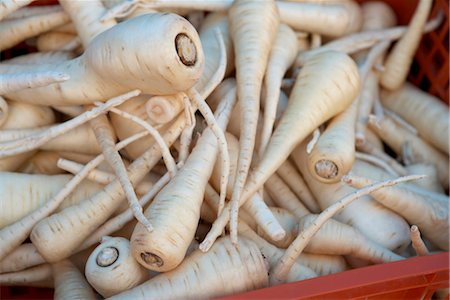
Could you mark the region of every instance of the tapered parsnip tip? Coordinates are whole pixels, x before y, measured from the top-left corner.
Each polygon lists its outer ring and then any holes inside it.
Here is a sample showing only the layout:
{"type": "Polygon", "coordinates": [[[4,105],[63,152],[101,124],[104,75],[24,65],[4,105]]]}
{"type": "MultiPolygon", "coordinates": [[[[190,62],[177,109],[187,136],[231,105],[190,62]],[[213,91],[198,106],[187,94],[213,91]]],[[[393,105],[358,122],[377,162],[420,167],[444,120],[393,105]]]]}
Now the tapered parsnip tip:
{"type": "Polygon", "coordinates": [[[356,133],[355,136],[355,142],[356,146],[361,146],[365,144],[365,135],[362,133],[356,133]]]}
{"type": "Polygon", "coordinates": [[[119,256],[119,252],[117,248],[113,247],[106,247],[99,252],[96,258],[96,262],[98,266],[103,267],[107,267],[111,265],[117,260],[119,256]]]}
{"type": "Polygon", "coordinates": [[[281,241],[286,235],[286,234],[285,230],[282,229],[272,234],[271,237],[274,241],[281,241]]]}
{"type": "Polygon", "coordinates": [[[212,243],[210,241],[206,240],[205,240],[199,245],[199,248],[202,252],[206,253],[205,252],[209,251],[210,247],[211,249],[212,243]]]}
{"type": "Polygon", "coordinates": [[[410,229],[411,233],[415,233],[419,231],[418,228],[418,226],[416,225],[412,225],[410,229]]]}
{"type": "Polygon", "coordinates": [[[196,64],[197,60],[197,50],[195,44],[191,39],[190,37],[183,33],[181,33],[176,36],[175,41],[175,45],[177,52],[178,55],[182,63],[187,66],[192,66],[196,64]]]}

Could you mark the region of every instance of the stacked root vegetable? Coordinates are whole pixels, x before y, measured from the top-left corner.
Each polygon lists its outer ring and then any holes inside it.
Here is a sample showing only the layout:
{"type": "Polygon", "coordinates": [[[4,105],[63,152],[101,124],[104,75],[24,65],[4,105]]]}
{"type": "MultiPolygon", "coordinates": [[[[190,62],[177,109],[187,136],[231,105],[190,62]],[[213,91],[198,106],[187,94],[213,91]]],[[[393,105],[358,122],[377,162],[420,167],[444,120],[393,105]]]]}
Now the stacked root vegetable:
{"type": "Polygon", "coordinates": [[[0,0],[0,52],[13,47],[23,41],[34,42],[38,51],[0,62],[0,284],[54,287],[56,299],[92,299],[98,297],[128,299],[212,298],[320,276],[372,264],[395,261],[449,249],[449,202],[447,194],[449,179],[448,107],[439,100],[404,81],[422,35],[441,26],[443,15],[430,16],[432,0],[420,0],[409,26],[397,26],[394,12],[384,2],[366,2],[360,6],[351,0],[283,1],[218,0],[178,1],[174,0],[90,1],[59,0],[58,5],[26,7],[31,1],[0,0]]]}

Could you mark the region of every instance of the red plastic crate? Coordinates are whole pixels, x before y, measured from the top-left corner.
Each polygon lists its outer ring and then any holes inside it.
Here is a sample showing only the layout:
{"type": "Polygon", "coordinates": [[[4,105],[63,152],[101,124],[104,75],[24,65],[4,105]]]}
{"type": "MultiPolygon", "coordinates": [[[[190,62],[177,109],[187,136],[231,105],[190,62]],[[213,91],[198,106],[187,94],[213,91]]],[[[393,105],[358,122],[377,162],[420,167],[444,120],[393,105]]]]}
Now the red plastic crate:
{"type": "MultiPolygon", "coordinates": [[[[449,275],[449,252],[432,255],[412,258],[401,261],[356,269],[321,277],[259,290],[223,298],[229,300],[252,299],[430,299],[437,288],[450,288],[449,275]]],[[[431,15],[435,16],[438,11],[442,11],[445,15],[445,21],[438,29],[425,35],[413,61],[408,80],[428,92],[438,97],[449,105],[449,66],[448,62],[449,46],[449,0],[434,0],[433,9],[431,15]]],[[[53,289],[22,287],[6,287],[2,286],[0,290],[0,299],[53,299],[53,289]]],[[[389,4],[397,14],[399,24],[403,25],[408,23],[419,0],[380,0],[389,4]]],[[[38,0],[31,5],[41,5],[56,4],[58,0],[38,0]]],[[[370,0],[357,0],[357,2],[362,3],[370,0]]],[[[30,49],[22,44],[24,50],[30,49]]],[[[9,55],[5,52],[1,55],[9,55]]]]}

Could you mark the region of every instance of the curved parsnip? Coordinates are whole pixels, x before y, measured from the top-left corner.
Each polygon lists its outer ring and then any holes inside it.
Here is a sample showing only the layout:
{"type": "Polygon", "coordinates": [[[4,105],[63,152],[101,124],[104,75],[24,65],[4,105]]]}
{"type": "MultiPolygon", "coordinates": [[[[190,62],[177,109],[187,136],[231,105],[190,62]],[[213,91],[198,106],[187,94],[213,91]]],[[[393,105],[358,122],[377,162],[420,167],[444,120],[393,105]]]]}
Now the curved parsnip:
{"type": "MultiPolygon", "coordinates": [[[[47,105],[60,105],[89,104],[95,101],[102,101],[129,90],[131,87],[140,89],[144,93],[154,95],[165,95],[187,90],[197,82],[203,70],[204,58],[198,34],[189,22],[181,17],[173,14],[147,14],[123,22],[103,32],[94,38],[81,56],[73,60],[55,65],[51,67],[55,72],[67,72],[71,79],[63,83],[10,94],[6,95],[13,100],[27,101],[47,105]]],[[[49,65],[10,67],[2,65],[0,69],[5,72],[17,71],[42,70],[47,70],[49,65]]]]}
{"type": "Polygon", "coordinates": [[[84,277],[76,267],[68,260],[63,260],[52,265],[52,271],[54,275],[54,284],[55,288],[54,295],[54,299],[58,300],[71,299],[79,299],[92,300],[96,299],[95,295],[92,289],[86,281],[84,277]]]}
{"type": "Polygon", "coordinates": [[[272,45],[275,39],[279,21],[278,9],[274,0],[262,1],[248,1],[238,0],[233,2],[228,13],[231,35],[235,50],[237,90],[241,114],[240,145],[240,150],[236,176],[231,199],[231,238],[233,242],[237,243],[237,232],[236,228],[238,220],[239,201],[246,181],[251,162],[255,144],[260,104],[260,93],[263,79],[272,45]]]}
{"type": "Polygon", "coordinates": [[[224,296],[233,293],[238,293],[268,286],[268,280],[266,263],[259,249],[253,242],[243,239],[239,241],[239,250],[233,245],[228,236],[218,240],[211,250],[205,254],[198,250],[194,252],[181,263],[175,270],[161,274],[142,284],[134,288],[112,297],[109,299],[156,299],[160,300],[165,299],[175,299],[179,298],[190,299],[210,298],[224,296]]]}
{"type": "MultiPolygon", "coordinates": [[[[134,258],[145,268],[161,272],[172,270],[181,263],[191,242],[194,237],[200,216],[200,210],[205,187],[212,172],[218,152],[218,142],[212,131],[208,128],[203,133],[181,169],[177,173],[173,179],[163,188],[144,213],[154,228],[150,233],[141,224],[137,224],[131,238],[131,248],[134,258]]],[[[218,106],[216,117],[219,125],[223,131],[229,120],[232,108],[236,101],[236,96],[228,98],[218,106]]]]}
{"type": "Polygon", "coordinates": [[[380,82],[383,87],[390,90],[394,90],[400,87],[405,81],[407,76],[415,53],[419,45],[424,27],[431,10],[433,1],[427,0],[420,0],[406,32],[395,45],[387,57],[385,63],[385,71],[381,74],[381,78],[380,82]]]}
{"type": "Polygon", "coordinates": [[[261,132],[261,136],[259,148],[259,155],[261,158],[263,154],[271,136],[277,112],[277,106],[280,96],[282,79],[283,79],[285,73],[292,64],[299,50],[296,34],[288,25],[280,24],[270,54],[269,60],[265,74],[264,83],[265,90],[264,105],[264,120],[261,132]]]}
{"type": "Polygon", "coordinates": [[[409,83],[405,83],[401,88],[393,92],[385,91],[381,92],[381,100],[383,105],[397,114],[416,128],[420,136],[425,140],[442,151],[449,153],[449,125],[450,113],[447,106],[439,99],[421,90],[409,83]]]}
{"type": "Polygon", "coordinates": [[[96,291],[106,298],[132,288],[142,283],[150,278],[149,272],[145,269],[135,260],[131,254],[129,240],[119,237],[105,237],[99,246],[92,252],[87,261],[85,271],[86,279],[96,291]]]}

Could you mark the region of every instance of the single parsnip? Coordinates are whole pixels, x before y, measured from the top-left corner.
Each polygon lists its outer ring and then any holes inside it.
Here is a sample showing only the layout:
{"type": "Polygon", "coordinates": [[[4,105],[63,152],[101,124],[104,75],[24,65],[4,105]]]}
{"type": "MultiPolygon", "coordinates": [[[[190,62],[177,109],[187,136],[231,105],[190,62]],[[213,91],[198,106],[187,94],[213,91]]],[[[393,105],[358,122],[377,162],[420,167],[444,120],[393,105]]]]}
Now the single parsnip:
{"type": "Polygon", "coordinates": [[[418,256],[422,256],[429,255],[430,253],[421,237],[421,234],[418,227],[416,225],[412,225],[411,228],[410,234],[412,245],[413,248],[418,256]]]}
{"type": "MultiPolygon", "coordinates": [[[[278,240],[283,239],[285,232],[267,206],[259,193],[255,193],[247,203],[243,205],[243,209],[249,213],[254,220],[266,234],[274,240],[278,240]]],[[[233,184],[236,174],[239,151],[239,141],[232,135],[226,133],[227,144],[230,160],[230,168],[227,189],[227,197],[229,198],[232,196],[233,184]]],[[[217,161],[210,179],[212,186],[219,191],[220,185],[220,174],[222,173],[223,165],[220,161],[217,161]]],[[[219,216],[223,207],[223,203],[213,206],[218,208],[218,214],[219,216]]]]}
{"type": "MultiPolygon", "coordinates": [[[[42,206],[69,182],[72,177],[71,175],[56,175],[28,174],[4,172],[0,172],[0,207],[3,207],[0,211],[0,228],[1,228],[18,221],[36,209],[42,206]]],[[[68,197],[66,197],[60,206],[59,210],[77,203],[95,194],[101,187],[101,185],[87,181],[83,181],[77,190],[68,197]]]]}
{"type": "Polygon", "coordinates": [[[382,1],[366,1],[361,4],[361,10],[363,22],[362,23],[361,31],[376,30],[384,28],[388,28],[393,27],[397,24],[397,19],[394,10],[386,3],[382,1]]]}
{"type": "Polygon", "coordinates": [[[403,147],[408,144],[414,158],[415,162],[432,164],[437,168],[440,182],[446,190],[449,186],[449,171],[448,167],[449,161],[448,157],[417,136],[395,123],[388,117],[386,115],[383,119],[369,118],[369,125],[372,130],[376,132],[379,137],[393,150],[399,155],[403,153],[403,147]]]}
{"type": "MultiPolygon", "coordinates": [[[[409,243],[409,227],[407,223],[404,219],[385,207],[378,205],[369,195],[353,203],[334,216],[335,219],[345,224],[350,225],[357,229],[363,234],[379,244],[391,250],[401,249],[406,248],[409,243]]],[[[323,183],[314,178],[309,172],[306,165],[307,155],[303,143],[293,152],[292,156],[303,177],[317,200],[320,207],[324,209],[334,204],[337,200],[354,191],[353,189],[339,183],[329,184],[323,183]]]]}
{"type": "MultiPolygon", "coordinates": [[[[227,21],[227,15],[223,13],[215,13],[207,15],[203,23],[199,35],[205,58],[205,64],[203,73],[196,85],[197,90],[202,91],[206,86],[208,82],[216,70],[217,70],[220,63],[220,51],[221,53],[220,45],[217,41],[218,30],[220,32],[225,48],[226,64],[225,77],[231,74],[235,66],[235,60],[232,42],[229,31],[229,25],[227,21]]],[[[202,94],[206,99],[212,91],[208,95],[202,94]]]]}
{"type": "MultiPolygon", "coordinates": [[[[185,256],[186,251],[194,236],[200,216],[200,208],[203,200],[204,190],[213,169],[218,152],[218,140],[208,127],[204,132],[184,164],[171,181],[167,184],[144,212],[154,228],[150,233],[140,224],[137,225],[131,238],[131,250],[135,259],[146,268],[157,271],[170,271],[179,265],[185,256]]],[[[232,109],[237,98],[233,95],[219,105],[216,116],[220,128],[224,130],[229,120],[232,109]]]]}
{"type": "Polygon", "coordinates": [[[55,289],[54,294],[54,299],[60,300],[67,299],[82,299],[91,300],[96,299],[94,292],[87,282],[82,274],[69,260],[65,260],[52,264],[51,268],[54,275],[54,285],[55,289]]]}
{"type": "Polygon", "coordinates": [[[280,24],[273,44],[264,78],[265,96],[261,102],[264,102],[264,118],[259,148],[259,155],[261,158],[263,154],[271,136],[276,117],[278,101],[280,97],[282,78],[283,80],[284,75],[293,62],[298,52],[298,45],[297,38],[294,31],[289,26],[284,24],[280,24]]]}
{"type": "Polygon", "coordinates": [[[380,83],[384,88],[391,90],[397,90],[405,81],[407,76],[415,53],[419,45],[424,27],[432,7],[432,1],[426,0],[420,0],[410,22],[407,30],[405,33],[394,46],[387,57],[384,65],[385,69],[383,73],[381,74],[380,83]]]}
{"type": "MultiPolygon", "coordinates": [[[[357,119],[358,107],[361,96],[361,91],[359,91],[357,96],[346,110],[332,119],[320,137],[309,155],[308,164],[311,173],[319,180],[325,182],[337,182],[343,176],[348,173],[352,166],[355,156],[355,128],[357,119]]],[[[365,82],[373,66],[390,44],[387,42],[383,42],[376,45],[370,50],[369,50],[365,59],[358,68],[361,80],[361,82],[365,82]]]]}
{"type": "Polygon", "coordinates": [[[255,146],[255,140],[260,103],[260,92],[272,45],[275,39],[279,23],[278,9],[274,0],[253,2],[238,0],[233,2],[228,13],[230,32],[235,50],[237,91],[241,113],[240,150],[236,176],[234,184],[232,196],[230,200],[231,206],[231,240],[237,244],[237,228],[239,204],[242,191],[246,182],[252,158],[252,154],[255,146]]]}
{"type": "Polygon", "coordinates": [[[8,60],[4,60],[0,63],[5,64],[43,64],[56,63],[64,61],[67,61],[76,57],[75,53],[68,51],[53,51],[49,52],[38,52],[17,56],[8,60]]]}
{"type": "MultiPolygon", "coordinates": [[[[45,105],[59,105],[90,104],[96,101],[103,101],[113,96],[135,88],[142,88],[143,94],[160,95],[165,95],[187,90],[195,84],[202,73],[204,58],[198,34],[188,21],[179,16],[172,14],[146,14],[116,25],[95,37],[81,56],[72,60],[51,66],[54,72],[67,72],[71,79],[56,85],[7,94],[9,98],[13,100],[28,101],[45,105]]],[[[0,65],[1,72],[23,72],[49,70],[49,65],[20,66],[0,65]]]]}
{"type": "Polygon", "coordinates": [[[439,181],[436,166],[429,164],[413,164],[405,167],[407,173],[411,175],[416,174],[416,175],[423,174],[428,176],[420,180],[415,181],[414,184],[420,187],[430,191],[438,193],[445,194],[445,192],[442,186],[439,181]]]}
{"type": "MultiPolygon", "coordinates": [[[[111,214],[119,207],[121,202],[125,196],[117,179],[98,192],[94,197],[63,210],[44,219],[41,217],[31,233],[30,238],[44,258],[48,261],[57,261],[69,256],[82,241],[97,227],[106,221],[111,214]],[[59,230],[55,232],[52,231],[53,226],[58,226],[59,230]],[[54,247],[57,243],[60,247],[54,247]]],[[[154,145],[138,159],[133,162],[128,168],[128,175],[133,185],[137,184],[153,166],[157,163],[161,156],[159,146],[154,145]]],[[[164,139],[167,145],[171,145],[178,138],[184,125],[184,118],[180,115],[171,125],[164,135],[164,139]]],[[[88,172],[87,165],[84,169],[88,172]]]]}
{"type": "Polygon", "coordinates": [[[449,126],[448,122],[450,115],[448,108],[440,99],[426,93],[409,83],[405,83],[402,87],[397,90],[392,92],[386,91],[382,91],[381,96],[382,105],[391,110],[415,127],[422,138],[445,153],[449,154],[449,126]]]}
{"type": "Polygon", "coordinates": [[[280,17],[281,21],[296,30],[321,34],[334,37],[344,35],[350,33],[359,31],[362,24],[361,10],[358,4],[353,1],[349,1],[342,3],[325,4],[307,3],[294,3],[279,1],[277,5],[280,13],[280,17]]]}
{"type": "MultiPolygon", "coordinates": [[[[403,259],[404,258],[392,252],[388,249],[374,242],[369,238],[365,236],[356,229],[350,226],[332,219],[329,219],[317,232],[311,239],[305,248],[305,252],[309,252],[317,254],[340,255],[351,255],[358,258],[370,261],[374,263],[384,263],[403,259]]],[[[309,214],[299,219],[298,226],[298,232],[302,231],[311,226],[315,221],[318,215],[309,214]]]]}
{"type": "MultiPolygon", "coordinates": [[[[274,269],[269,278],[272,285],[284,282],[291,267],[295,260],[308,244],[313,236],[321,229],[323,225],[335,215],[339,211],[345,208],[345,207],[361,197],[387,187],[393,186],[402,182],[420,179],[421,176],[414,175],[397,178],[397,179],[374,183],[347,195],[328,207],[317,216],[308,228],[302,230],[286,251],[279,263],[274,269]]],[[[342,180],[347,183],[352,180],[346,176],[342,180]]]]}
{"type": "MultiPolygon", "coordinates": [[[[355,63],[347,55],[336,52],[330,52],[316,56],[305,65],[300,72],[293,90],[290,96],[288,107],[275,130],[263,158],[253,171],[247,183],[244,194],[240,197],[239,201],[242,205],[250,196],[254,194],[287,158],[299,142],[306,138],[314,129],[334,115],[344,110],[356,96],[359,86],[359,77],[355,63]],[[345,81],[335,81],[337,77],[349,78],[345,81]]],[[[201,245],[201,249],[205,251],[209,248],[215,239],[222,231],[229,219],[229,211],[227,207],[213,225],[211,232],[201,245]]],[[[233,231],[233,221],[230,227],[233,231]]]]}
{"type": "Polygon", "coordinates": [[[225,237],[218,240],[211,250],[206,254],[198,250],[194,252],[182,262],[178,268],[169,272],[163,273],[140,285],[134,288],[112,297],[109,299],[174,299],[178,298],[189,299],[196,299],[208,297],[216,297],[223,296],[233,293],[237,293],[264,287],[268,285],[267,267],[262,254],[258,248],[253,242],[243,239],[239,241],[239,250],[232,243],[229,237],[225,237]]]}
{"type": "Polygon", "coordinates": [[[24,270],[10,273],[0,274],[0,284],[6,286],[21,286],[25,285],[38,287],[51,288],[53,287],[52,270],[50,264],[41,264],[41,265],[24,270]]]}
{"type": "MultiPolygon", "coordinates": [[[[448,196],[418,189],[411,190],[411,188],[397,187],[391,187],[379,191],[373,192],[372,195],[376,200],[405,218],[411,224],[416,224],[430,241],[434,243],[442,249],[449,250],[449,219],[448,196]]],[[[369,184],[373,184],[374,180],[356,176],[350,176],[347,183],[353,187],[358,188],[369,184]]]]}
{"type": "Polygon", "coordinates": [[[379,97],[379,81],[378,77],[372,69],[368,74],[366,79],[363,84],[359,99],[356,124],[355,135],[355,144],[356,146],[364,144],[366,140],[366,136],[365,135],[369,118],[376,98],[379,97]]]}
{"type": "Polygon", "coordinates": [[[0,273],[7,273],[21,271],[25,269],[39,265],[45,263],[45,261],[34,246],[33,244],[29,243],[25,243],[20,245],[16,250],[4,258],[0,263],[0,273]]]}
{"type": "Polygon", "coordinates": [[[51,71],[47,71],[25,73],[0,74],[0,96],[5,94],[22,90],[46,86],[56,83],[66,81],[70,78],[66,73],[51,71]]]}
{"type": "Polygon", "coordinates": [[[288,158],[285,162],[283,162],[277,170],[277,174],[285,183],[298,198],[308,209],[311,213],[317,213],[321,211],[309,188],[295,166],[292,163],[288,158]]]}
{"type": "Polygon", "coordinates": [[[0,34],[2,38],[0,42],[0,51],[10,48],[21,42],[28,38],[38,35],[59,26],[69,22],[70,18],[64,11],[58,11],[52,13],[33,16],[22,19],[7,20],[0,23],[0,34]]]}
{"type": "MultiPolygon", "coordinates": [[[[294,63],[294,67],[298,67],[303,65],[312,57],[317,54],[328,51],[338,51],[350,54],[369,48],[383,40],[386,41],[392,41],[401,38],[406,32],[408,28],[407,26],[398,26],[393,28],[378,30],[373,30],[362,32],[354,33],[330,42],[318,48],[312,49],[305,51],[299,53],[294,63]]],[[[438,13],[435,18],[429,21],[425,26],[422,33],[427,33],[436,29],[442,22],[444,17],[444,13],[438,13]]]]}
{"type": "MultiPolygon", "coordinates": [[[[400,174],[396,172],[396,170],[383,160],[378,158],[378,157],[368,154],[360,152],[355,152],[355,158],[372,164],[382,169],[388,173],[393,176],[399,176],[400,174]]],[[[419,175],[420,173],[416,174],[419,175]]],[[[422,174],[425,175],[427,174],[422,174]]]]}
{"type": "Polygon", "coordinates": [[[266,181],[265,186],[267,190],[272,197],[276,205],[287,210],[292,213],[295,217],[300,218],[307,214],[311,213],[310,212],[290,189],[276,173],[273,173],[270,178],[266,181]]]}
{"type": "Polygon", "coordinates": [[[104,237],[101,243],[90,255],[86,264],[85,274],[87,280],[91,286],[105,298],[114,295],[132,288],[150,279],[150,273],[135,260],[131,254],[129,240],[119,237],[104,237]]]}
{"type": "Polygon", "coordinates": [[[77,48],[69,47],[68,49],[67,45],[71,46],[72,44],[75,46],[80,46],[80,43],[74,43],[73,41],[79,37],[71,34],[51,31],[40,35],[36,41],[36,46],[39,52],[56,51],[61,51],[65,50],[68,51],[72,51],[77,48]]]}

